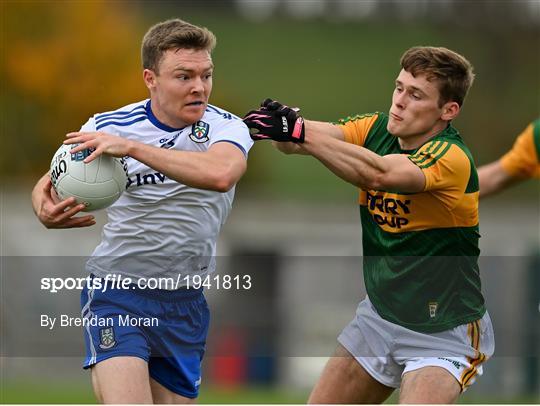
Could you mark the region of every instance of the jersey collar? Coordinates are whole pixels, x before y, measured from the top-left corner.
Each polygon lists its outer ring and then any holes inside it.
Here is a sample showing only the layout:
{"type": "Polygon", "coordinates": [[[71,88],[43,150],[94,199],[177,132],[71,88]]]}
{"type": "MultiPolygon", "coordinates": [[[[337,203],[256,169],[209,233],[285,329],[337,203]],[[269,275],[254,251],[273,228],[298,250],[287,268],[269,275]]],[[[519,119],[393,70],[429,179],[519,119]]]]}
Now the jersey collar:
{"type": "Polygon", "coordinates": [[[162,130],[169,132],[173,132],[181,130],[187,127],[187,126],[180,128],[174,128],[167,125],[159,121],[155,115],[153,113],[151,107],[151,100],[148,100],[148,101],[145,106],[145,109],[149,120],[153,125],[162,130]]]}

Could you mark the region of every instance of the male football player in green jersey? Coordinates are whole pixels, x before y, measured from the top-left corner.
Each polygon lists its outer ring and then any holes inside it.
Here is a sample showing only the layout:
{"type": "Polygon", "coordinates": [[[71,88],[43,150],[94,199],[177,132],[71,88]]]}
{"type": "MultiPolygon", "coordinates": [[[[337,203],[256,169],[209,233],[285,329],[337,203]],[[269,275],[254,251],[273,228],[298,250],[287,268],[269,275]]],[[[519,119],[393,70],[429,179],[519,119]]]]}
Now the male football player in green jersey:
{"type": "Polygon", "coordinates": [[[247,114],[244,120],[255,139],[272,139],[282,152],[312,155],[338,176],[360,188],[359,199],[363,241],[363,269],[367,296],[359,305],[355,317],[340,335],[338,348],[327,364],[309,399],[309,403],[382,403],[396,388],[400,388],[400,403],[452,403],[482,372],[482,364],[494,351],[493,331],[481,291],[478,264],[478,177],[471,154],[451,122],[459,114],[474,77],[471,64],[462,56],[446,48],[415,47],[406,51],[402,57],[389,112],[360,115],[341,120],[339,124],[303,120],[296,110],[267,98],[262,107],[247,114]]]}

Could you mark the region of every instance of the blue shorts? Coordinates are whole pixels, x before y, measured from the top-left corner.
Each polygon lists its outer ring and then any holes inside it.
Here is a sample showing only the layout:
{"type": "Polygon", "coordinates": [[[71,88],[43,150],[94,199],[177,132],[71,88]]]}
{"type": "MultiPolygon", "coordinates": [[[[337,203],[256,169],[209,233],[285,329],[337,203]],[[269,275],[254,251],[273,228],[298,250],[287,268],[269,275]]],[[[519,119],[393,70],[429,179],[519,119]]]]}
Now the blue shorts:
{"type": "Polygon", "coordinates": [[[81,296],[82,313],[85,333],[86,355],[83,367],[86,369],[99,362],[116,356],[134,356],[147,361],[150,376],[159,383],[176,394],[190,398],[197,398],[201,377],[201,362],[204,354],[209,322],[209,310],[202,289],[182,289],[174,291],[151,289],[140,289],[133,285],[133,289],[108,289],[104,292],[97,289],[83,289],[81,296]]]}

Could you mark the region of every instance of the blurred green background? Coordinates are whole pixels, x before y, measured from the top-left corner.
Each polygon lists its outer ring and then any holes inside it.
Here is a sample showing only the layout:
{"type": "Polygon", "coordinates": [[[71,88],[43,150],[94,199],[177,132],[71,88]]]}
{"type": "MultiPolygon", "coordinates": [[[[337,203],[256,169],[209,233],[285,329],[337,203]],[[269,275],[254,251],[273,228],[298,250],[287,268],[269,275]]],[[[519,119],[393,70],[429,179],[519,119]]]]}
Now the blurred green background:
{"type": "MultiPolygon", "coordinates": [[[[73,384],[64,382],[60,383],[39,383],[29,386],[28,382],[11,383],[5,387],[4,393],[0,398],[0,403],[17,404],[31,404],[36,403],[53,404],[93,404],[95,400],[90,385],[77,382],[73,384]]],[[[310,391],[287,391],[265,387],[237,388],[232,389],[211,387],[205,387],[198,399],[198,404],[305,404],[310,391]]],[[[503,404],[514,403],[525,404],[538,402],[538,398],[531,395],[526,395],[505,399],[497,395],[487,396],[477,396],[466,394],[457,402],[461,404],[503,404]]],[[[398,399],[396,392],[384,403],[395,404],[398,399]]]]}
{"type": "MultiPolygon", "coordinates": [[[[216,67],[212,102],[241,116],[268,96],[302,108],[306,118],[333,121],[352,114],[376,111],[388,111],[394,79],[399,70],[399,59],[404,50],[415,45],[445,46],[464,54],[475,66],[477,77],[461,115],[455,122],[480,164],[496,159],[510,147],[516,135],[540,113],[540,70],[539,1],[494,2],[354,1],[297,0],[293,1],[230,1],[133,2],[125,1],[2,1],[2,87],[1,102],[3,144],[0,176],[4,182],[22,178],[33,180],[48,169],[49,159],[67,132],[77,130],[93,113],[110,110],[147,97],[142,79],[139,50],[141,38],[150,25],[166,18],[179,17],[210,28],[219,38],[214,57],[216,67]]],[[[250,168],[239,189],[241,194],[295,198],[339,199],[354,192],[312,159],[281,156],[269,144],[261,143],[254,147],[250,156],[250,168]]]]}
{"type": "MultiPolygon", "coordinates": [[[[178,17],[211,29],[219,40],[213,56],[215,65],[214,88],[210,102],[241,116],[268,96],[302,108],[305,118],[332,121],[352,114],[388,110],[401,55],[407,48],[417,45],[445,46],[464,54],[474,65],[477,76],[461,115],[455,123],[470,147],[478,165],[495,160],[510,148],[515,138],[540,112],[540,1],[383,1],[341,0],[133,1],[1,1],[0,122],[3,148],[0,153],[1,200],[15,189],[27,199],[32,185],[48,168],[50,159],[67,132],[77,130],[93,113],[111,110],[147,97],[141,74],[140,41],[150,25],[168,18],[178,17]]],[[[257,143],[250,152],[248,171],[238,187],[238,201],[293,201],[300,205],[316,202],[354,204],[357,192],[354,187],[340,181],[315,160],[305,157],[290,157],[279,154],[267,143],[257,143]]],[[[0,378],[0,403],[93,403],[90,386],[77,380],[54,379],[56,370],[46,371],[47,378],[16,381],[0,378]]],[[[308,392],[304,388],[285,391],[278,388],[215,388],[209,385],[201,393],[200,403],[304,403],[308,392]]],[[[537,395],[526,393],[502,400],[497,396],[477,396],[467,393],[462,402],[496,403],[500,401],[517,403],[538,402],[537,395]]],[[[519,202],[538,207],[538,182],[530,181],[511,190],[519,192],[519,202]]],[[[514,191],[503,193],[500,202],[516,200],[514,191]]]]}

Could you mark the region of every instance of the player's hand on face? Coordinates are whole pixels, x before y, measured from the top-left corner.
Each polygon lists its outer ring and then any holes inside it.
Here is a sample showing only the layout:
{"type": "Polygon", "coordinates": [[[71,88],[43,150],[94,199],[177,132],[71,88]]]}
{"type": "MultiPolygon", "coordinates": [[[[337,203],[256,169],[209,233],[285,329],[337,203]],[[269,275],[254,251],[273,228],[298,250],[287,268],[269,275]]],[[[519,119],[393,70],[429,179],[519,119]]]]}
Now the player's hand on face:
{"type": "Polygon", "coordinates": [[[269,139],[280,142],[287,142],[302,143],[304,140],[305,131],[303,118],[298,113],[299,109],[290,108],[277,101],[270,99],[265,99],[261,104],[259,109],[248,112],[243,119],[244,122],[250,130],[250,135],[253,140],[260,140],[269,139]]]}
{"type": "Polygon", "coordinates": [[[91,162],[102,154],[106,154],[116,157],[123,157],[130,154],[129,153],[132,142],[122,137],[109,134],[102,132],[73,132],[66,135],[67,138],[64,142],[64,144],[79,144],[70,151],[74,153],[89,149],[93,150],[91,154],[86,158],[84,160],[85,164],[91,162]]]}
{"type": "Polygon", "coordinates": [[[40,221],[46,228],[53,229],[70,228],[87,227],[95,224],[94,216],[90,215],[86,215],[78,217],[73,217],[85,208],[84,204],[76,204],[75,198],[71,197],[62,201],[59,200],[55,193],[49,178],[42,188],[40,203],[36,210],[36,214],[40,221]]]}

